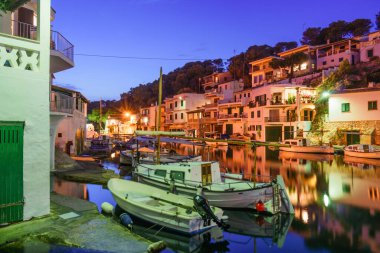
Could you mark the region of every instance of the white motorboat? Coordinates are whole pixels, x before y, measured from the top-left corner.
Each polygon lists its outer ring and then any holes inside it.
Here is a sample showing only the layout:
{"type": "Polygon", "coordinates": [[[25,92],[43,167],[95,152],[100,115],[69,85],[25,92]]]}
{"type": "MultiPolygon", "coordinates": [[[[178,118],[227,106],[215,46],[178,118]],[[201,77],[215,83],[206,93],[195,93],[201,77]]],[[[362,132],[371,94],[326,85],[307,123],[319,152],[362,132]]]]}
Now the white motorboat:
{"type": "Polygon", "coordinates": [[[324,145],[322,146],[314,145],[310,145],[308,140],[304,138],[301,138],[297,139],[289,139],[284,141],[283,144],[288,145],[290,145],[290,147],[279,147],[279,150],[282,151],[290,152],[307,153],[328,154],[334,154],[334,148],[329,146],[324,145]]]}
{"type": "Polygon", "coordinates": [[[350,145],[344,148],[344,155],[347,156],[362,158],[379,159],[380,159],[380,149],[378,149],[374,146],[372,145],[360,144],[356,144],[354,145],[350,145]]]}
{"type": "Polygon", "coordinates": [[[258,183],[225,178],[223,182],[222,179],[218,162],[179,162],[181,163],[159,164],[152,165],[148,164],[138,164],[135,170],[135,174],[141,182],[165,189],[169,189],[173,192],[190,196],[193,196],[197,194],[202,195],[209,201],[210,205],[225,208],[243,208],[254,209],[272,214],[280,212],[290,213],[294,213],[293,207],[290,202],[282,177],[278,175],[275,180],[267,183],[258,183]]]}
{"type": "MultiPolygon", "coordinates": [[[[209,229],[217,225],[212,218],[204,216],[194,207],[195,203],[190,199],[186,197],[173,194],[150,186],[127,180],[119,179],[110,179],[108,182],[108,187],[117,203],[120,207],[131,215],[150,223],[156,224],[164,228],[187,234],[195,234],[209,229]]],[[[220,220],[223,214],[223,210],[215,207],[210,207],[210,209],[216,217],[220,220]]]]}

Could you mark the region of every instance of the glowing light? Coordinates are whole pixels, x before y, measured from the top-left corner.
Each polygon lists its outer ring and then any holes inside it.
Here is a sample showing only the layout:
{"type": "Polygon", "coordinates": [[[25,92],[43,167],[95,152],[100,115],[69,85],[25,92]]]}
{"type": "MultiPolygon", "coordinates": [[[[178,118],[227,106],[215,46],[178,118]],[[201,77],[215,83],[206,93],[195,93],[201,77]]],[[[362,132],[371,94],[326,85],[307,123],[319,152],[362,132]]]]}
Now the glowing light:
{"type": "Polygon", "coordinates": [[[324,194],[323,199],[324,204],[327,208],[329,206],[330,200],[327,194],[324,194]]]}
{"type": "Polygon", "coordinates": [[[330,93],[328,91],[324,91],[322,94],[322,97],[325,98],[329,97],[330,93]]]}
{"type": "Polygon", "coordinates": [[[112,153],[111,156],[111,158],[115,158],[116,154],[114,153],[112,153]]]}
{"type": "Polygon", "coordinates": [[[302,63],[300,69],[303,70],[307,69],[307,63],[305,62],[306,63],[302,63]]]}
{"type": "Polygon", "coordinates": [[[309,218],[307,210],[302,210],[301,216],[302,220],[304,223],[308,223],[309,218]]]}
{"type": "Polygon", "coordinates": [[[130,116],[130,112],[126,112],[124,113],[125,117],[129,117],[130,116]]]}
{"type": "Polygon", "coordinates": [[[146,125],[148,122],[148,117],[144,117],[143,120],[143,121],[146,125]]]}

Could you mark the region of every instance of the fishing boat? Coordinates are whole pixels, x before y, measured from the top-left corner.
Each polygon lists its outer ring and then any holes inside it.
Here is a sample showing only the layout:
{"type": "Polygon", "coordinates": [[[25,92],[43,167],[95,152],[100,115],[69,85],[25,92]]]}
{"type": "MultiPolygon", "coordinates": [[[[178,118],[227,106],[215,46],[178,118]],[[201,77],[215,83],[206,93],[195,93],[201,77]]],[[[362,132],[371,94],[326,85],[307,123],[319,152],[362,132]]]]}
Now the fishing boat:
{"type": "Polygon", "coordinates": [[[226,137],[223,139],[221,134],[214,132],[216,133],[205,133],[205,143],[209,146],[217,147],[220,146],[228,146],[227,138],[226,137]]]}
{"type": "Polygon", "coordinates": [[[305,138],[299,138],[295,139],[289,139],[284,141],[283,144],[288,145],[290,145],[290,147],[279,147],[279,150],[282,151],[290,152],[307,153],[328,154],[334,154],[334,148],[329,146],[324,145],[320,146],[316,145],[310,145],[309,141],[305,138]]]}
{"type": "Polygon", "coordinates": [[[164,228],[191,235],[207,230],[217,225],[223,214],[223,210],[215,207],[209,207],[213,214],[218,220],[216,221],[207,215],[205,216],[199,209],[195,208],[196,202],[186,197],[176,195],[150,186],[127,180],[119,179],[110,179],[108,182],[108,188],[111,192],[115,200],[120,207],[131,215],[147,222],[159,225],[164,228]]]}
{"type": "Polygon", "coordinates": [[[210,205],[225,208],[241,208],[254,209],[258,211],[273,214],[280,212],[293,213],[294,211],[287,193],[282,177],[280,176],[268,183],[259,183],[226,178],[222,179],[218,162],[179,162],[181,163],[158,164],[138,164],[135,169],[134,173],[137,178],[141,182],[180,194],[184,195],[193,196],[197,194],[201,194],[209,201],[210,205]]]}
{"type": "Polygon", "coordinates": [[[90,147],[89,149],[92,154],[106,153],[107,154],[111,152],[111,146],[112,146],[109,141],[109,139],[101,138],[99,139],[92,139],[91,142],[90,147]]]}
{"type": "Polygon", "coordinates": [[[347,156],[362,158],[376,159],[380,159],[380,149],[379,149],[372,145],[362,144],[357,144],[353,145],[350,145],[344,148],[344,155],[347,156]]]}

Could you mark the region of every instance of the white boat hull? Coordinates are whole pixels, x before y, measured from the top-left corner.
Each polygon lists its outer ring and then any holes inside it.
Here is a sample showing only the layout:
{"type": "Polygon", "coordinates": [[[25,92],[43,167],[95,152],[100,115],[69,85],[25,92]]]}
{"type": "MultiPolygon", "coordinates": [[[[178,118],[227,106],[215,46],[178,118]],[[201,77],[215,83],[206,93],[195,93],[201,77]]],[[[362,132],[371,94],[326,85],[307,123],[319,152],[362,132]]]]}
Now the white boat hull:
{"type": "MultiPolygon", "coordinates": [[[[130,201],[128,195],[133,194],[133,191],[125,191],[124,195],[128,197],[123,198],[120,190],[120,186],[113,183],[116,180],[122,180],[120,179],[111,179],[108,184],[108,186],[117,204],[124,210],[133,216],[150,223],[156,224],[164,228],[177,231],[186,234],[195,234],[209,229],[217,225],[212,221],[205,222],[199,215],[179,215],[177,211],[161,209],[161,205],[155,208],[146,208],[142,205],[138,205],[135,201],[130,201]]],[[[160,190],[156,189],[149,189],[151,187],[133,182],[139,188],[149,187],[148,189],[151,193],[160,193],[160,190]]],[[[214,214],[220,219],[222,215],[222,211],[219,208],[220,211],[214,214]]],[[[189,202],[189,199],[185,198],[185,202],[189,202]]],[[[175,197],[180,200],[179,196],[175,197]]],[[[162,193],[161,196],[165,196],[162,193]]],[[[147,197],[149,197],[148,193],[147,197]]]]}
{"type": "Polygon", "coordinates": [[[291,146],[289,147],[280,147],[279,150],[282,151],[290,152],[307,153],[327,154],[334,154],[334,149],[333,147],[325,146],[291,146]]]}
{"type": "Polygon", "coordinates": [[[362,158],[376,159],[380,159],[380,151],[370,152],[360,152],[350,151],[344,150],[344,155],[347,156],[362,158]]]}

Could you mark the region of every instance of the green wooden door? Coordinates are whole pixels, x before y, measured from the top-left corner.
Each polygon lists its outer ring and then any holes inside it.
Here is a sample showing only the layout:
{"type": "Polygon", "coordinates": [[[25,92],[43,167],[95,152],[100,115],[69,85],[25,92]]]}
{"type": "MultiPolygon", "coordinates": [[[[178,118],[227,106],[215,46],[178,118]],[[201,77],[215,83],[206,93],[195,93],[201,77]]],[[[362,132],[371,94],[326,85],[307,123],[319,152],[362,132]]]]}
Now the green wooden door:
{"type": "Polygon", "coordinates": [[[23,123],[14,123],[0,122],[0,224],[23,220],[23,123]]]}
{"type": "Polygon", "coordinates": [[[231,124],[226,124],[226,134],[231,135],[233,134],[233,125],[231,124]]]}
{"type": "Polygon", "coordinates": [[[266,137],[265,141],[269,141],[274,142],[282,141],[282,126],[267,126],[265,130],[265,133],[266,137]]]}

